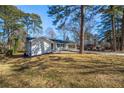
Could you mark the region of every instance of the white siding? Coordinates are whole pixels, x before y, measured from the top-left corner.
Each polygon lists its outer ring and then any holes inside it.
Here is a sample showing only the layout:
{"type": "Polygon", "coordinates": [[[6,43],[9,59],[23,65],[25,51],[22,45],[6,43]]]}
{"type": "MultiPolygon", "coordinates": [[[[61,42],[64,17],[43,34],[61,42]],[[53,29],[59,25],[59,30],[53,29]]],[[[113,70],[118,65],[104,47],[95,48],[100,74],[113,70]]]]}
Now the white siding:
{"type": "Polygon", "coordinates": [[[49,40],[40,39],[38,40],[37,38],[36,40],[32,40],[31,43],[31,47],[30,45],[28,49],[30,49],[30,54],[32,54],[28,56],[33,56],[40,55],[46,53],[52,52],[51,47],[51,42],[47,41],[49,40]]]}
{"type": "Polygon", "coordinates": [[[69,48],[68,45],[73,45],[77,46],[73,43],[66,43],[68,44],[61,43],[57,43],[45,38],[35,38],[37,39],[27,40],[26,47],[26,54],[29,56],[34,56],[43,54],[48,53],[55,51],[66,50],[77,50],[76,46],[75,48],[69,48]],[[52,44],[52,48],[51,46],[52,44]]]}
{"type": "Polygon", "coordinates": [[[47,42],[44,41],[43,44],[44,49],[44,53],[48,53],[51,52],[51,43],[47,42]]]}
{"type": "Polygon", "coordinates": [[[40,42],[36,42],[36,43],[31,45],[31,56],[39,55],[42,54],[42,49],[41,51],[42,46],[41,48],[41,43],[40,42]]]}

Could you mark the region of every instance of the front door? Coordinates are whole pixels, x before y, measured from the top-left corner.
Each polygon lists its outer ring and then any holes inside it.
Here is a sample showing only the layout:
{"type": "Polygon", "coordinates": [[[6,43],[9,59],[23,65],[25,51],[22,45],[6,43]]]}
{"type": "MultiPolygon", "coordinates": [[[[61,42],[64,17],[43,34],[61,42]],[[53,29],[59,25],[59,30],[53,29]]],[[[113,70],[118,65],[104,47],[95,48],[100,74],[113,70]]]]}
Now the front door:
{"type": "Polygon", "coordinates": [[[53,43],[51,43],[51,50],[53,50],[53,43]]]}

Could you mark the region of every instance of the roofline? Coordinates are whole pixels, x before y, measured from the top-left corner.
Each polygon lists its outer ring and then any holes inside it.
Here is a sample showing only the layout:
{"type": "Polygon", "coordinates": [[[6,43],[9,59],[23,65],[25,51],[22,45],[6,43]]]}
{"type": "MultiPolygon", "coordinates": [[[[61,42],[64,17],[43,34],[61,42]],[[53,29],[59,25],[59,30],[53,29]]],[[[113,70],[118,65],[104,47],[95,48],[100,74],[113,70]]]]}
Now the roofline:
{"type": "Polygon", "coordinates": [[[34,38],[36,37],[29,37],[25,38],[30,41],[37,39],[41,39],[39,38],[44,39],[45,39],[53,43],[56,42],[56,44],[58,40],[58,43],[75,43],[77,42],[70,41],[66,41],[58,39],[50,39],[46,37],[42,36],[43,37],[34,38]],[[28,38],[29,38],[30,39],[28,39],[28,38]]]}

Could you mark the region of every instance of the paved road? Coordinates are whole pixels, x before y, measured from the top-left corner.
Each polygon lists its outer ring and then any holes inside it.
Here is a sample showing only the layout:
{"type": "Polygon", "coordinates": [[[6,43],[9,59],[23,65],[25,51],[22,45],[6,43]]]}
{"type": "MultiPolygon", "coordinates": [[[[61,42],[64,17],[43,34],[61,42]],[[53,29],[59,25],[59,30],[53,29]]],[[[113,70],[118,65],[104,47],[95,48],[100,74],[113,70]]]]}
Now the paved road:
{"type": "Polygon", "coordinates": [[[103,52],[99,51],[101,52],[97,51],[85,51],[85,53],[89,53],[93,54],[91,53],[95,54],[108,55],[115,55],[124,56],[124,52],[103,52]]]}
{"type": "MultiPolygon", "coordinates": [[[[124,56],[124,52],[103,52],[99,51],[101,52],[97,51],[85,51],[85,53],[91,54],[95,54],[108,55],[115,55],[124,56]]],[[[56,51],[58,52],[53,52],[56,53],[78,53],[78,51],[56,51]]]]}

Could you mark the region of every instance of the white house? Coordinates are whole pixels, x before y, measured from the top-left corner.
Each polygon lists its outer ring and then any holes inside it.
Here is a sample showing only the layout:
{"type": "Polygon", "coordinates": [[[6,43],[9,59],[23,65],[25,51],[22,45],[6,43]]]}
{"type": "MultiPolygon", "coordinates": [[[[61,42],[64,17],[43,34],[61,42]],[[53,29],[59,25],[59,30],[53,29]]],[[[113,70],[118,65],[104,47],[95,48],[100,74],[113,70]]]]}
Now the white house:
{"type": "Polygon", "coordinates": [[[27,38],[26,42],[25,46],[26,44],[26,55],[31,56],[41,55],[42,54],[49,53],[57,51],[66,50],[77,50],[77,44],[74,42],[70,41],[66,41],[54,39],[49,39],[45,37],[41,37],[37,38],[27,38]]]}

